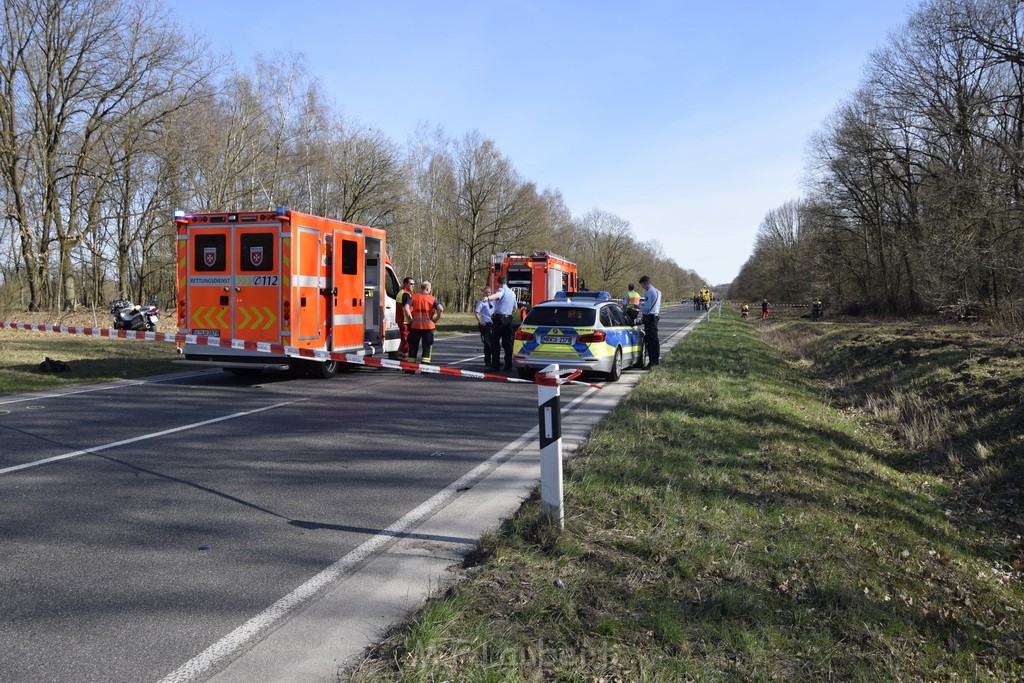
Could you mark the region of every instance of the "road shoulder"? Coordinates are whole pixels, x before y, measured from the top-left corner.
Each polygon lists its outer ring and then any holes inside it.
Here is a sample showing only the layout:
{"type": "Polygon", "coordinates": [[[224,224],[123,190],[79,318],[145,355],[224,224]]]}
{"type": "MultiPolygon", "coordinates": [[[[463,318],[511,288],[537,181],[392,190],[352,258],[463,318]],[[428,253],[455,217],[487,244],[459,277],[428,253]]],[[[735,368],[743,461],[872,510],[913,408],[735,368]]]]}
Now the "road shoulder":
{"type": "MultiPolygon", "coordinates": [[[[359,565],[318,600],[297,613],[209,679],[218,683],[246,683],[255,680],[318,682],[342,680],[364,655],[367,647],[380,640],[396,624],[403,622],[431,596],[443,592],[459,578],[459,566],[484,534],[497,528],[501,521],[513,514],[539,483],[539,445],[534,428],[509,457],[414,528],[359,565]]],[[[563,450],[566,458],[585,440],[599,420],[627,396],[643,373],[625,372],[620,381],[584,395],[583,400],[563,407],[563,450]]],[[[700,317],[662,341],[663,354],[667,352],[699,323],[700,317]]]]}

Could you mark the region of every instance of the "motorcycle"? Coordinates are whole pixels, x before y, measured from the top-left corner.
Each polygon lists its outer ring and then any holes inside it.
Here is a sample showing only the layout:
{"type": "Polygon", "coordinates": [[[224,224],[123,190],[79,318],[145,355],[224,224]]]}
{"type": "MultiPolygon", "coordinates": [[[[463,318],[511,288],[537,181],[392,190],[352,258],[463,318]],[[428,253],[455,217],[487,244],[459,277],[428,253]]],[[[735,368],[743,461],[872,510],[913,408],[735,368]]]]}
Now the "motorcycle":
{"type": "Polygon", "coordinates": [[[158,298],[154,296],[151,301],[151,305],[143,306],[133,304],[129,299],[120,299],[112,302],[110,310],[114,318],[113,328],[137,331],[155,331],[159,320],[158,298]]]}

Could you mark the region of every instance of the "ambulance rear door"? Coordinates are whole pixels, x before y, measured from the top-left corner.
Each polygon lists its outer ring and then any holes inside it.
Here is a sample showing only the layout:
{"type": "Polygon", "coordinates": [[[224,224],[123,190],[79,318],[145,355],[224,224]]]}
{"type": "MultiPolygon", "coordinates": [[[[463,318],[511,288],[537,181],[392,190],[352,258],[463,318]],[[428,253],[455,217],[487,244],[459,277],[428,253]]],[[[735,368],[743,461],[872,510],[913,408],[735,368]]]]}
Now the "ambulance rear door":
{"type": "Polygon", "coordinates": [[[364,235],[353,231],[335,230],[332,236],[331,255],[331,311],[332,325],[330,350],[344,353],[363,350],[365,329],[364,270],[364,235]]]}
{"type": "Polygon", "coordinates": [[[364,238],[364,345],[368,353],[382,353],[384,349],[384,334],[387,299],[384,287],[384,269],[381,238],[366,234],[364,238]]]}
{"type": "Polygon", "coordinates": [[[326,285],[326,280],[321,275],[325,266],[323,237],[319,229],[300,225],[293,227],[293,240],[297,236],[297,242],[294,284],[296,288],[297,300],[292,305],[295,321],[293,329],[300,344],[304,346],[318,346],[326,321],[326,311],[329,307],[328,298],[320,293],[326,285]]]}
{"type": "Polygon", "coordinates": [[[187,307],[186,318],[187,332],[194,335],[229,338],[233,335],[232,300],[232,291],[234,284],[232,269],[233,242],[231,226],[226,224],[193,224],[188,226],[187,235],[189,250],[186,261],[187,307]]]}
{"type": "Polygon", "coordinates": [[[234,230],[234,285],[233,292],[235,337],[248,341],[279,342],[281,337],[280,322],[282,293],[280,228],[278,223],[257,225],[237,225],[234,230]]]}

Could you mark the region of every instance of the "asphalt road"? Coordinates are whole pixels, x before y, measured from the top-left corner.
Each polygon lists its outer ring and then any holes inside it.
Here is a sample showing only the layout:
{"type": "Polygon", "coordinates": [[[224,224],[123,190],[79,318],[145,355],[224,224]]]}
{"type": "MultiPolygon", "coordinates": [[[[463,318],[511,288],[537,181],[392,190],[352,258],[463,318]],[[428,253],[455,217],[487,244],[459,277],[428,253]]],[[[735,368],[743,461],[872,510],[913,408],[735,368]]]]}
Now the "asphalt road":
{"type": "MultiPolygon", "coordinates": [[[[220,372],[197,372],[67,390],[56,394],[0,397],[0,681],[159,681],[331,566],[338,567],[339,576],[359,571],[360,563],[337,564],[371,539],[414,534],[418,521],[408,515],[537,425],[535,387],[359,368],[328,381],[268,374],[253,382],[220,372]],[[396,520],[413,520],[396,532],[396,520]]],[[[463,335],[439,341],[432,358],[435,364],[482,370],[478,338],[463,335]]],[[[697,315],[686,306],[666,310],[661,323],[663,340],[697,315]]],[[[579,387],[564,387],[563,406],[585,391],[579,387]]],[[[316,601],[316,594],[293,606],[300,611],[316,601]]],[[[477,539],[454,537],[470,549],[477,539]]],[[[215,664],[195,677],[204,678],[217,671],[215,664]]]]}

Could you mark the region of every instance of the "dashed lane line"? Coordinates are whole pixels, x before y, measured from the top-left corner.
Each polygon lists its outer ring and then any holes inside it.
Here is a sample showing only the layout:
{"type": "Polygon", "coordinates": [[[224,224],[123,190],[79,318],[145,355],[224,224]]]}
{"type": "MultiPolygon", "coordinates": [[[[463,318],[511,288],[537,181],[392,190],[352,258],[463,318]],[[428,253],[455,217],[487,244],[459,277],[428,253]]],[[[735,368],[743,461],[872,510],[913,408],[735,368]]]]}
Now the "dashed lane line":
{"type": "Polygon", "coordinates": [[[81,456],[100,452],[114,448],[152,439],[171,434],[198,428],[271,410],[292,404],[309,400],[305,398],[301,398],[232,414],[135,437],[90,448],[75,451],[64,454],[0,469],[0,475],[3,475],[81,456]]]}

